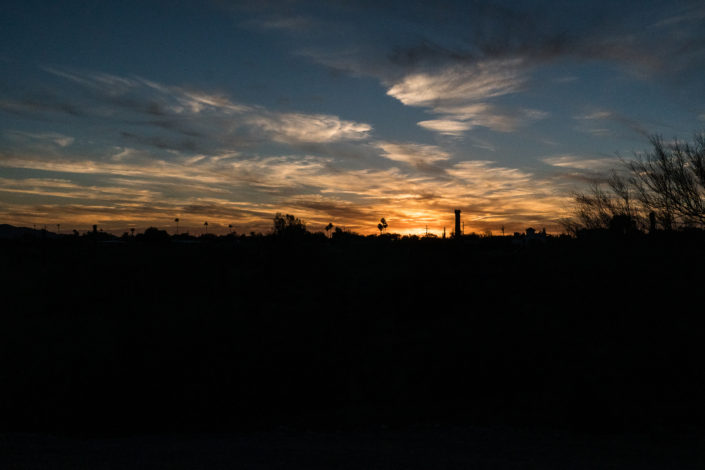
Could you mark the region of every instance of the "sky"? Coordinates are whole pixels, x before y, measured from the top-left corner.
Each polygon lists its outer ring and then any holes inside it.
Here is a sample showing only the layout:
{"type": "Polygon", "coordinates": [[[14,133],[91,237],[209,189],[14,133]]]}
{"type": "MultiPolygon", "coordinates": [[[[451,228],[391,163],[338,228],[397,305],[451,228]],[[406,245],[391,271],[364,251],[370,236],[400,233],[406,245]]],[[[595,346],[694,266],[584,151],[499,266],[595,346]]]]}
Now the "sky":
{"type": "Polygon", "coordinates": [[[329,223],[362,233],[375,233],[380,217],[387,219],[390,233],[415,234],[453,230],[453,209],[461,209],[466,232],[519,232],[530,226],[560,233],[559,219],[570,215],[571,193],[619,166],[620,158],[648,149],[649,135],[686,139],[705,128],[705,3],[698,1],[356,1],[119,1],[4,1],[0,23],[0,223],[84,231],[94,224],[115,234],[154,226],[174,232],[177,217],[182,231],[201,233],[207,220],[209,232],[269,232],[276,212],[297,215],[315,232],[329,223]]]}

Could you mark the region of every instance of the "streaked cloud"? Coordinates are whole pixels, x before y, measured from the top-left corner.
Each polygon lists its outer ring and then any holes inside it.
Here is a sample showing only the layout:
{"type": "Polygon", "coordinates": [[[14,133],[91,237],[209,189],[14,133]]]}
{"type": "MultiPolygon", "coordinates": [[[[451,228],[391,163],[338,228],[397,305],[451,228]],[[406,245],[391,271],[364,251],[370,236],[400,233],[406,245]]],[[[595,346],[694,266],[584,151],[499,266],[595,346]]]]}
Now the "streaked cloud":
{"type": "MultiPolygon", "coordinates": [[[[269,110],[261,106],[238,103],[223,94],[161,84],[141,77],[125,77],[102,73],[71,71],[47,68],[48,72],[79,85],[92,93],[85,98],[87,108],[94,102],[105,103],[134,117],[141,126],[133,130],[123,130],[122,135],[131,141],[163,149],[216,153],[234,144],[244,145],[268,139],[286,144],[335,142],[366,139],[372,129],[372,125],[342,119],[336,115],[281,112],[269,110]],[[187,137],[178,137],[168,134],[144,133],[143,126],[154,127],[187,137]]],[[[127,116],[117,116],[113,110],[110,115],[99,116],[104,119],[121,119],[124,127],[127,116]]]]}
{"type": "Polygon", "coordinates": [[[619,131],[626,130],[643,138],[648,138],[650,133],[645,124],[636,119],[630,117],[618,112],[610,110],[599,109],[590,111],[586,113],[574,116],[574,119],[579,122],[578,129],[596,136],[605,136],[614,135],[619,131]]]}
{"type": "Polygon", "coordinates": [[[450,154],[436,146],[410,143],[399,144],[399,143],[380,142],[376,145],[382,150],[381,156],[391,160],[403,162],[413,165],[428,164],[450,159],[450,154]]]}
{"type": "Polygon", "coordinates": [[[262,131],[276,141],[286,143],[308,142],[315,143],[335,142],[347,140],[361,140],[367,138],[372,127],[367,124],[341,120],[338,116],[324,115],[314,115],[299,113],[268,113],[246,119],[247,124],[262,131]]]}
{"type": "Polygon", "coordinates": [[[473,127],[473,123],[450,119],[438,119],[436,120],[427,120],[418,122],[419,126],[439,133],[444,135],[457,136],[462,135],[464,131],[471,129],[473,127]]]}
{"type": "Polygon", "coordinates": [[[429,72],[409,75],[388,89],[387,94],[397,99],[406,105],[424,107],[434,114],[440,115],[441,118],[421,121],[417,124],[421,127],[444,135],[461,136],[465,132],[476,127],[482,127],[501,132],[511,132],[523,124],[548,117],[548,113],[540,110],[521,108],[502,108],[487,101],[491,99],[516,93],[522,90],[528,79],[524,62],[519,59],[483,62],[471,65],[455,66],[437,73],[429,72]]]}
{"type": "Polygon", "coordinates": [[[551,166],[570,169],[594,171],[606,171],[614,168],[619,164],[619,160],[615,158],[588,158],[571,155],[561,155],[557,156],[544,157],[540,160],[551,166]]]}
{"type": "Polygon", "coordinates": [[[15,130],[8,130],[4,132],[6,137],[20,142],[47,143],[63,148],[72,144],[76,140],[72,137],[55,132],[44,132],[40,133],[19,131],[15,130]]]}
{"type": "Polygon", "coordinates": [[[296,15],[294,16],[287,16],[270,18],[252,22],[254,25],[267,30],[281,30],[291,32],[300,32],[305,31],[311,28],[315,25],[315,21],[312,18],[300,15],[296,15]]]}
{"type": "Polygon", "coordinates": [[[420,106],[432,108],[454,103],[481,100],[518,92],[525,82],[525,78],[517,71],[523,62],[519,59],[512,60],[482,62],[475,65],[450,67],[438,73],[417,73],[406,76],[398,83],[389,88],[387,94],[397,99],[407,106],[420,106]]]}
{"type": "Polygon", "coordinates": [[[498,166],[488,161],[467,161],[450,164],[452,154],[436,146],[411,143],[374,143],[386,160],[409,164],[403,168],[341,169],[330,158],[311,156],[244,157],[237,155],[179,157],[166,161],[133,149],[116,149],[113,158],[104,161],[47,159],[40,156],[1,156],[0,167],[22,169],[29,172],[30,178],[0,179],[0,193],[15,195],[0,210],[0,216],[15,217],[24,209],[22,220],[38,222],[49,217],[53,223],[101,223],[105,229],[119,231],[148,220],[168,225],[175,215],[186,219],[204,218],[223,227],[233,223],[237,230],[268,230],[273,212],[288,211],[306,219],[314,230],[332,221],[362,232],[373,232],[379,217],[387,217],[396,232],[415,231],[426,225],[439,234],[444,223],[449,226],[453,208],[461,208],[467,212],[467,230],[498,229],[498,224],[539,223],[549,225],[560,209],[548,182],[521,170],[498,166]],[[423,168],[434,163],[446,166],[430,173],[423,168]],[[90,184],[80,175],[91,175],[90,184]]]}

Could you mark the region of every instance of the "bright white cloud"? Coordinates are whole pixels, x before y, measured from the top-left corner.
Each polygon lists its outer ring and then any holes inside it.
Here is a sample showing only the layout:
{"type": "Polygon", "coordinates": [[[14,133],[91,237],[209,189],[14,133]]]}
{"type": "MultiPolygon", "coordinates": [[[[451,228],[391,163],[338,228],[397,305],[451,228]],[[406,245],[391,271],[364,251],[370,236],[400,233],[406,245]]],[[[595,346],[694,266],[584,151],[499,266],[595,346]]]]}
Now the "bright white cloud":
{"type": "Polygon", "coordinates": [[[389,88],[387,94],[410,106],[426,107],[431,112],[441,116],[437,119],[427,120],[417,123],[421,127],[444,135],[459,136],[466,131],[479,126],[502,132],[509,132],[526,122],[546,118],[549,114],[539,110],[522,108],[515,110],[503,109],[487,102],[493,98],[518,92],[524,87],[526,80],[523,61],[519,59],[480,62],[474,65],[466,65],[447,68],[437,73],[416,73],[407,76],[389,88]]]}
{"type": "Polygon", "coordinates": [[[406,76],[401,82],[395,84],[388,90],[387,94],[397,99],[406,105],[411,106],[435,107],[453,103],[487,99],[520,91],[526,79],[518,72],[522,62],[519,58],[514,60],[481,62],[471,66],[459,66],[448,68],[438,73],[417,73],[406,76]]]}
{"type": "Polygon", "coordinates": [[[440,119],[438,120],[430,120],[422,121],[417,123],[419,126],[439,133],[445,135],[457,136],[462,135],[462,133],[474,127],[472,123],[449,119],[440,119]]]}

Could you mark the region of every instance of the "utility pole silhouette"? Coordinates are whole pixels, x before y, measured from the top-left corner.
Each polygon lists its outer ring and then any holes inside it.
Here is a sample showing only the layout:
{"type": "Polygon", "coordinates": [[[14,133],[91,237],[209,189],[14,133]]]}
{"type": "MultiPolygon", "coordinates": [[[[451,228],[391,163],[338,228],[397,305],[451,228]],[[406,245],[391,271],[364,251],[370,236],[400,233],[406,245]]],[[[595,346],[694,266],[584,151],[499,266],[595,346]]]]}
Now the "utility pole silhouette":
{"type": "Polygon", "coordinates": [[[454,235],[456,238],[460,237],[461,233],[461,217],[460,219],[461,210],[457,209],[453,212],[455,212],[455,230],[454,235]]]}

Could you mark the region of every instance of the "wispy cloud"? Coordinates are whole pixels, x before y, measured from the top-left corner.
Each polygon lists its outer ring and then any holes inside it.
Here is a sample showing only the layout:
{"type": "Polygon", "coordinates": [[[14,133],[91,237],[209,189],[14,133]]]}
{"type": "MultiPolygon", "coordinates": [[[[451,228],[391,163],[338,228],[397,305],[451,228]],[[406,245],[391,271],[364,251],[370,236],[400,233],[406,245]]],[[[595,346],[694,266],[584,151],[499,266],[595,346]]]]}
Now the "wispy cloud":
{"type": "Polygon", "coordinates": [[[218,153],[235,143],[241,145],[267,140],[290,144],[336,142],[366,139],[372,129],[371,125],[342,119],[336,115],[281,112],[269,110],[261,106],[238,103],[221,93],[212,93],[176,86],[170,86],[140,77],[123,77],[103,73],[71,71],[47,68],[48,72],[77,84],[90,92],[87,98],[87,106],[93,102],[109,104],[114,110],[100,118],[118,120],[123,126],[130,122],[140,125],[122,132],[122,136],[134,142],[163,149],[183,151],[218,153]],[[189,136],[186,139],[142,130],[145,125],[189,136]]]}
{"type": "Polygon", "coordinates": [[[72,144],[76,140],[72,137],[55,132],[28,132],[12,130],[8,130],[4,132],[6,137],[17,141],[26,143],[29,142],[33,142],[43,144],[48,143],[63,148],[72,144]]]}
{"type": "Polygon", "coordinates": [[[557,156],[551,156],[542,158],[541,161],[551,166],[562,168],[599,172],[603,172],[614,168],[618,165],[619,160],[615,158],[597,158],[583,157],[572,155],[559,155],[557,156]]]}
{"type": "Polygon", "coordinates": [[[617,129],[625,129],[641,138],[648,137],[650,133],[644,124],[635,119],[611,110],[597,109],[599,110],[592,110],[584,114],[574,116],[574,118],[579,124],[578,129],[596,136],[614,135],[617,129]]]}
{"type": "Polygon", "coordinates": [[[309,142],[316,143],[335,142],[349,140],[361,140],[367,138],[372,127],[368,124],[342,120],[336,116],[326,115],[315,115],[299,113],[264,113],[244,120],[248,125],[261,130],[267,135],[278,142],[289,143],[309,142]]]}
{"type": "Polygon", "coordinates": [[[483,100],[516,92],[520,90],[525,80],[517,70],[521,63],[520,59],[513,60],[484,62],[469,66],[459,66],[446,69],[438,73],[418,73],[409,75],[388,89],[387,94],[410,106],[436,107],[460,102],[483,100]]]}
{"type": "Polygon", "coordinates": [[[528,109],[503,109],[487,101],[491,99],[516,93],[522,90],[528,78],[523,61],[519,59],[483,62],[470,65],[459,65],[436,72],[427,72],[408,75],[399,82],[390,87],[387,94],[410,106],[426,107],[434,114],[440,115],[439,119],[426,120],[418,123],[419,126],[445,135],[458,136],[475,127],[483,127],[497,131],[508,132],[515,130],[519,126],[530,121],[544,118],[549,114],[543,111],[528,109]]]}
{"type": "Polygon", "coordinates": [[[381,156],[391,160],[408,163],[414,165],[430,164],[450,159],[450,154],[436,146],[410,143],[398,143],[380,142],[376,145],[382,150],[381,156]]]}
{"type": "Polygon", "coordinates": [[[310,17],[299,15],[292,16],[280,16],[259,20],[254,20],[251,24],[266,30],[281,30],[291,32],[301,32],[306,31],[315,26],[315,21],[310,17]]]}
{"type": "MultiPolygon", "coordinates": [[[[615,2],[597,7],[588,3],[542,1],[512,5],[486,2],[416,3],[392,14],[383,5],[345,6],[345,13],[352,18],[367,16],[371,21],[342,21],[335,15],[316,19],[330,28],[320,28],[313,41],[307,41],[310,35],[300,35],[291,50],[316,62],[356,76],[372,76],[386,87],[388,95],[408,106],[422,107],[439,116],[418,122],[421,127],[444,135],[462,136],[479,127],[508,133],[545,117],[544,110],[523,111],[516,96],[541,87],[531,79],[548,71],[558,75],[546,80],[555,83],[568,83],[578,79],[566,69],[565,64],[586,64],[611,71],[613,76],[627,75],[645,79],[676,77],[684,71],[696,71],[705,58],[705,29],[701,28],[703,8],[698,2],[669,3],[659,1],[646,4],[631,2],[615,2]],[[450,107],[476,105],[472,118],[455,114],[450,107]],[[653,25],[659,26],[658,34],[654,34],[653,25]]],[[[594,134],[605,135],[605,126],[594,128],[594,134]]],[[[333,5],[327,12],[336,12],[339,5],[333,5]]]]}
{"type": "Polygon", "coordinates": [[[436,120],[431,120],[421,121],[416,123],[421,127],[437,132],[444,135],[459,136],[473,127],[473,123],[450,119],[438,119],[436,120]]]}

